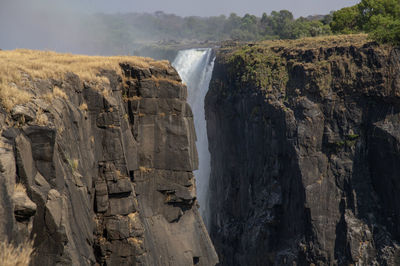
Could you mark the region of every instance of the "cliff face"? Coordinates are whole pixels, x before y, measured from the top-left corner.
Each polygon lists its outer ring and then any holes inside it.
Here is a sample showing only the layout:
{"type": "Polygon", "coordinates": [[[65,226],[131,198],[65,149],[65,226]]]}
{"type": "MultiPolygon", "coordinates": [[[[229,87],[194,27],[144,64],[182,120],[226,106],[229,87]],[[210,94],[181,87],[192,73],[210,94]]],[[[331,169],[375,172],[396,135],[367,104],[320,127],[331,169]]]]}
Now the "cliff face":
{"type": "MultiPolygon", "coordinates": [[[[2,129],[0,155],[0,239],[18,243],[29,237],[34,239],[35,254],[32,260],[33,265],[138,265],[215,265],[218,259],[197,209],[195,184],[192,171],[198,167],[192,111],[186,101],[187,91],[176,72],[169,64],[153,62],[127,63],[121,61],[113,71],[106,67],[99,69],[96,77],[82,79],[74,73],[63,73],[61,77],[38,78],[21,67],[21,80],[7,84],[20,94],[11,97],[13,105],[5,104],[7,99],[1,99],[8,109],[0,111],[0,122],[2,129]],[[22,102],[20,96],[29,94],[28,98],[22,102]]],[[[78,65],[91,60],[89,57],[75,60],[70,54],[66,60],[78,65]]],[[[43,72],[45,67],[38,61],[36,68],[43,72]]],[[[34,54],[40,58],[57,55],[34,54]]],[[[9,52],[3,51],[0,57],[7,57],[9,52]]],[[[58,62],[53,68],[59,68],[58,62]]]]}
{"type": "Polygon", "coordinates": [[[223,265],[344,265],[358,263],[362,265],[398,265],[400,256],[400,135],[400,49],[368,43],[364,36],[341,36],[317,39],[282,42],[269,42],[239,47],[222,47],[217,54],[213,76],[206,100],[206,115],[211,156],[212,171],[210,183],[211,195],[211,225],[210,234],[223,265]]]}

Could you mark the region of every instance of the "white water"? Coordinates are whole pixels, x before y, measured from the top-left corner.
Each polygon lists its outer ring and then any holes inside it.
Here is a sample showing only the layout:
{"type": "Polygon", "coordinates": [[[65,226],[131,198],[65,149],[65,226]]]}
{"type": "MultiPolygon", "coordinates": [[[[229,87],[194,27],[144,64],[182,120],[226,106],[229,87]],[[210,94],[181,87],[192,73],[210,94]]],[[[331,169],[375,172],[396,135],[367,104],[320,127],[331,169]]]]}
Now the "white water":
{"type": "Polygon", "coordinates": [[[188,90],[188,101],[193,111],[195,127],[197,136],[197,140],[196,145],[199,157],[199,169],[194,172],[196,180],[197,197],[200,207],[200,213],[207,227],[208,224],[209,211],[208,192],[210,172],[210,154],[208,148],[208,142],[205,115],[204,104],[205,96],[208,90],[214,64],[214,58],[212,58],[212,50],[208,48],[209,49],[192,49],[179,51],[173,63],[172,64],[178,72],[184,83],[186,83],[188,90]]]}

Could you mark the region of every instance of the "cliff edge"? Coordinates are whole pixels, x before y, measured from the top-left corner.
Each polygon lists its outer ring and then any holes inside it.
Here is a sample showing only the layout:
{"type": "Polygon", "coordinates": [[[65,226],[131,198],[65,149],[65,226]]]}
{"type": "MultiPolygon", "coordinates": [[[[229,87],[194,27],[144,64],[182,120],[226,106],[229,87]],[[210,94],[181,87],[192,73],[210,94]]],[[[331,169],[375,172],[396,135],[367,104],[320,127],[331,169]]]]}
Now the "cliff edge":
{"type": "Polygon", "coordinates": [[[190,106],[186,103],[187,91],[176,72],[167,62],[135,57],[90,57],[25,50],[0,51],[0,122],[1,128],[0,151],[0,236],[2,241],[10,241],[17,244],[31,237],[35,251],[31,265],[215,265],[218,259],[197,209],[195,183],[192,171],[197,168],[197,156],[193,118],[190,106]]]}
{"type": "Polygon", "coordinates": [[[399,48],[372,43],[363,35],[344,36],[346,35],[287,41],[273,41],[237,46],[225,46],[218,50],[212,81],[206,99],[206,114],[212,170],[210,182],[211,222],[210,234],[223,265],[400,265],[400,249],[400,132],[400,52],[399,48]]]}

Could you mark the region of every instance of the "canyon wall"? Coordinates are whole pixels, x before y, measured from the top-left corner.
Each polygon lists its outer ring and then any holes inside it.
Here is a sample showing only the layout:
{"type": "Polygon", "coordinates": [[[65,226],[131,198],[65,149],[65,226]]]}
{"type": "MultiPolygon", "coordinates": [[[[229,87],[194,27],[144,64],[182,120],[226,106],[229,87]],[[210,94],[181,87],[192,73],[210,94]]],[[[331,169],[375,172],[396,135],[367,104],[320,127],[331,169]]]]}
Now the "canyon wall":
{"type": "Polygon", "coordinates": [[[223,265],[400,265],[400,257],[400,52],[398,48],[371,43],[362,35],[285,41],[276,41],[238,46],[224,46],[218,50],[212,79],[205,103],[211,163],[210,189],[211,225],[210,234],[223,265]]]}
{"type": "Polygon", "coordinates": [[[32,100],[13,106],[11,110],[1,109],[0,114],[1,133],[0,144],[0,234],[2,242],[7,240],[17,244],[28,238],[33,239],[35,251],[31,265],[215,265],[218,259],[198,210],[194,177],[192,171],[197,169],[198,161],[195,143],[196,138],[191,107],[186,103],[187,89],[171,65],[142,67],[120,62],[121,74],[109,69],[103,69],[96,75],[106,81],[101,83],[82,79],[76,74],[68,72],[61,78],[35,78],[23,72],[18,88],[32,94],[32,100]]]}

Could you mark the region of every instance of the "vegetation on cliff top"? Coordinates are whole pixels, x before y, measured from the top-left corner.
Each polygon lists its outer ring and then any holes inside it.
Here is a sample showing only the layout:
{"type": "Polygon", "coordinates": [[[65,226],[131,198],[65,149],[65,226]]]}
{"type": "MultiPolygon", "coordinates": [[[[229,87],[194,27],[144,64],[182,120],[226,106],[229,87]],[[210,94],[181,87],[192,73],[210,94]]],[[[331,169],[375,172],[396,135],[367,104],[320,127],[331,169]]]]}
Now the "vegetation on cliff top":
{"type": "Polygon", "coordinates": [[[236,84],[248,84],[251,86],[260,88],[264,90],[270,91],[282,88],[284,87],[287,81],[287,74],[284,59],[282,58],[271,50],[261,45],[254,46],[246,46],[233,52],[231,56],[228,58],[230,77],[235,79],[239,82],[236,84]]]}
{"type": "Polygon", "coordinates": [[[62,79],[66,73],[72,72],[78,75],[82,81],[103,82],[108,82],[108,79],[98,74],[103,69],[113,70],[122,76],[122,71],[119,64],[125,62],[137,67],[146,68],[153,67],[165,69],[169,67],[168,61],[158,61],[148,58],[139,57],[117,56],[111,57],[89,56],[66,54],[62,54],[48,51],[20,50],[10,51],[0,51],[0,100],[2,105],[9,111],[13,106],[28,102],[32,96],[27,90],[22,90],[27,74],[30,78],[49,79],[62,79]]]}
{"type": "MultiPolygon", "coordinates": [[[[328,49],[344,48],[341,50],[351,47],[361,47],[371,42],[370,41],[367,34],[351,34],[349,35],[329,36],[291,40],[274,40],[254,43],[250,43],[245,45],[229,45],[229,42],[219,50],[219,63],[226,65],[228,82],[235,84],[236,91],[242,89],[247,90],[252,88],[264,91],[268,94],[277,92],[280,96],[285,96],[287,83],[289,79],[289,74],[290,68],[299,67],[305,69],[311,79],[315,80],[315,87],[322,96],[331,85],[331,81],[330,72],[332,61],[338,58],[333,54],[327,58],[325,55],[319,56],[322,49],[328,49]],[[244,88],[238,88],[237,84],[241,84],[244,88]],[[298,61],[297,58],[303,58],[303,60],[298,61]]],[[[376,47],[380,53],[385,54],[389,51],[390,45],[381,45],[376,47]]],[[[346,62],[348,68],[352,68],[355,62],[346,62]]],[[[349,78],[348,82],[353,82],[352,78],[349,78]]],[[[342,60],[347,60],[344,56],[342,60]]],[[[362,71],[368,71],[366,68],[362,71]]]]}

